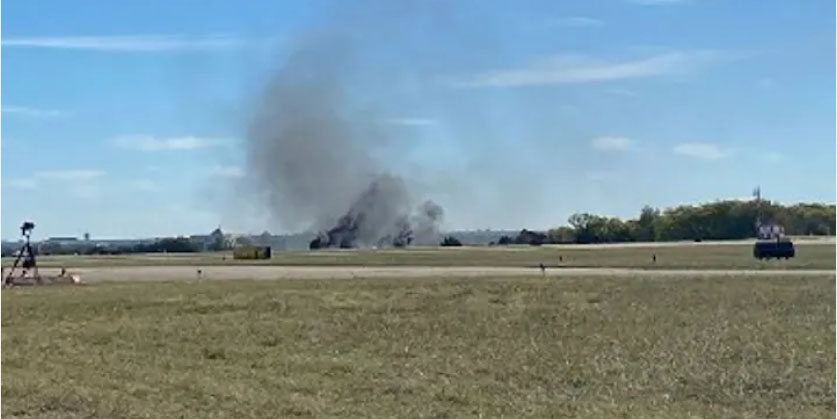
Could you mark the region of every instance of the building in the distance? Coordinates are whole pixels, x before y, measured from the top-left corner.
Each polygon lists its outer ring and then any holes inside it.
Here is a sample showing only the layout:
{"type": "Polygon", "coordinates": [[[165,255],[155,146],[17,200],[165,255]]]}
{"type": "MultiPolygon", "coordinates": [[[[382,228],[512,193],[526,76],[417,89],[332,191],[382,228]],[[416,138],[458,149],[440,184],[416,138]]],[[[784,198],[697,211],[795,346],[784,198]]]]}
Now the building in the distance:
{"type": "Polygon", "coordinates": [[[235,238],[233,235],[225,234],[219,226],[208,235],[193,235],[189,236],[189,240],[193,242],[197,246],[199,250],[204,251],[222,250],[232,248],[235,243],[235,238]]]}
{"type": "Polygon", "coordinates": [[[78,242],[78,238],[77,237],[73,237],[67,236],[65,237],[59,236],[55,237],[50,237],[45,240],[46,243],[57,244],[74,244],[78,242]]]}

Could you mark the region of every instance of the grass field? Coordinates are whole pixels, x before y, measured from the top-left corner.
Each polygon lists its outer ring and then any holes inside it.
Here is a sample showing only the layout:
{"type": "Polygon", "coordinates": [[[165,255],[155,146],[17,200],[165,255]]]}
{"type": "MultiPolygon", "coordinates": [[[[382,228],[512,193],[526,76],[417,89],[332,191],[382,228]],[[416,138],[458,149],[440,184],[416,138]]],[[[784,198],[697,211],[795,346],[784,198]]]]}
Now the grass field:
{"type": "MultiPolygon", "coordinates": [[[[65,266],[69,267],[163,265],[272,264],[299,266],[520,266],[534,267],[541,263],[556,267],[607,267],[661,269],[835,269],[835,244],[797,243],[797,256],[789,260],[760,261],[752,257],[752,245],[734,244],[718,244],[673,246],[669,245],[638,247],[606,246],[596,247],[573,246],[563,247],[514,247],[412,248],[404,250],[333,250],[310,252],[274,252],[273,259],[266,261],[234,261],[230,252],[218,253],[97,256],[45,256],[39,258],[39,265],[47,267],[65,266]],[[654,254],[658,257],[655,263],[651,261],[654,254]]],[[[4,257],[3,267],[10,266],[12,261],[4,257]]]]}
{"type": "Polygon", "coordinates": [[[647,279],[532,278],[306,281],[188,281],[153,283],[115,283],[90,286],[16,289],[2,291],[2,414],[9,418],[109,418],[436,417],[648,417],[829,418],[835,415],[835,323],[834,276],[796,277],[790,273],[768,279],[737,277],[710,279],[680,277],[647,279]]]}

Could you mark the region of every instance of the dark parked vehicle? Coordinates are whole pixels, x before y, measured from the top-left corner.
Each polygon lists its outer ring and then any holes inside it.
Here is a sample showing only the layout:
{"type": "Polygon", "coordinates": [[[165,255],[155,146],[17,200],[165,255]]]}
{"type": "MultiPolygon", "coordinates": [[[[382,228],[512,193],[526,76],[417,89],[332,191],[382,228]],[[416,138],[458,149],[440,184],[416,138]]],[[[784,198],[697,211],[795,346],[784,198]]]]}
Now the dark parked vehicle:
{"type": "Polygon", "coordinates": [[[795,248],[793,244],[790,240],[784,239],[786,240],[780,240],[758,241],[755,243],[753,251],[754,257],[761,259],[769,259],[774,258],[778,259],[782,258],[787,259],[791,258],[795,256],[795,248]]]}

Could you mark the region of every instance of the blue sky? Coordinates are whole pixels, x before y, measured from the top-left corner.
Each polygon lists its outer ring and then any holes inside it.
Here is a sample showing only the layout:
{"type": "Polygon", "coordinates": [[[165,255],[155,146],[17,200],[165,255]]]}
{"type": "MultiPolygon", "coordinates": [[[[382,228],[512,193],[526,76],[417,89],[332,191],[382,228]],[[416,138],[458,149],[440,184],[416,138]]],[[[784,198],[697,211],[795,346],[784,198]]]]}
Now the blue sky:
{"type": "Polygon", "coordinates": [[[240,187],[246,161],[242,145],[254,101],[267,79],[299,41],[328,28],[356,40],[358,68],[349,79],[356,98],[374,107],[391,142],[370,151],[385,169],[405,176],[416,194],[434,199],[446,209],[445,228],[546,228],[563,224],[571,213],[584,211],[624,217],[635,216],[643,205],[665,206],[747,196],[757,184],[768,198],[784,202],[835,201],[834,1],[644,0],[530,1],[523,6],[504,1],[407,2],[375,8],[364,2],[311,1],[285,2],[181,1],[5,1],[2,16],[2,237],[14,238],[23,219],[34,219],[38,236],[79,235],[88,230],[93,237],[140,237],[206,232],[219,225],[230,231],[248,232],[300,230],[299,226],[278,226],[240,187]]]}

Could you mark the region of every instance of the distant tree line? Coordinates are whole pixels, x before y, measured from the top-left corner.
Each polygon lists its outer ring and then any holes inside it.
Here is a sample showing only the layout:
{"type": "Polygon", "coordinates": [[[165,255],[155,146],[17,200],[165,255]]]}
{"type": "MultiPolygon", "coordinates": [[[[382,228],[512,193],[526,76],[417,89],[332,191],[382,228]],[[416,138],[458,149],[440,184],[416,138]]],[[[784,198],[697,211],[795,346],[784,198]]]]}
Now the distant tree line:
{"type": "MultiPolygon", "coordinates": [[[[42,242],[37,245],[38,254],[46,255],[67,254],[106,255],[140,253],[190,253],[208,250],[210,251],[226,250],[230,248],[222,241],[212,240],[208,243],[198,242],[182,236],[161,238],[150,242],[138,243],[130,245],[100,245],[92,243],[88,244],[83,242],[66,245],[58,243],[42,242]]],[[[11,256],[14,252],[4,251],[4,256],[11,256]]]]}
{"type": "Polygon", "coordinates": [[[157,240],[152,243],[135,245],[130,248],[130,253],[158,253],[162,252],[171,253],[189,253],[201,251],[202,249],[200,245],[186,237],[176,237],[174,238],[164,238],[157,240]]]}
{"type": "Polygon", "coordinates": [[[765,201],[719,201],[695,206],[686,205],[663,210],[646,206],[642,209],[638,218],[625,220],[614,217],[606,217],[585,213],[573,214],[568,221],[569,225],[551,229],[542,235],[524,229],[517,237],[503,237],[496,244],[528,244],[537,245],[547,243],[596,243],[646,241],[707,240],[742,239],[756,236],[756,218],[783,226],[787,235],[835,235],[835,205],[817,204],[799,204],[787,206],[765,201]]]}
{"type": "Polygon", "coordinates": [[[490,245],[504,245],[519,244],[540,245],[550,243],[548,236],[544,233],[523,229],[514,237],[505,235],[500,237],[497,242],[491,242],[490,245]]]}
{"type": "MultiPolygon", "coordinates": [[[[568,220],[568,225],[540,232],[523,229],[514,237],[507,235],[490,244],[499,245],[524,244],[534,245],[570,243],[597,243],[647,241],[706,240],[742,239],[756,236],[756,218],[783,226],[787,235],[835,235],[835,205],[819,204],[798,204],[785,206],[767,201],[719,201],[700,205],[687,205],[661,210],[647,206],[643,208],[637,218],[624,220],[616,217],[607,217],[584,213],[573,214],[568,220]]],[[[230,245],[219,232],[210,236],[209,240],[195,240],[185,237],[168,237],[149,242],[119,246],[101,246],[84,242],[68,246],[57,243],[42,242],[36,245],[39,254],[111,254],[134,253],[182,253],[230,249],[230,245]]],[[[440,246],[462,246],[461,241],[453,236],[445,236],[440,246]]],[[[3,256],[13,256],[19,247],[17,243],[2,248],[3,256]]]]}
{"type": "Polygon", "coordinates": [[[760,217],[763,222],[769,222],[783,226],[787,235],[835,235],[835,205],[817,204],[800,204],[785,206],[771,202],[739,201],[721,201],[706,204],[679,206],[662,211],[648,206],[643,208],[638,218],[625,220],[615,217],[607,217],[584,213],[573,214],[568,220],[568,225],[548,230],[546,234],[524,229],[515,236],[503,236],[490,245],[527,244],[531,245],[552,244],[577,244],[646,241],[709,240],[743,239],[756,236],[756,220],[760,217]]]}
{"type": "Polygon", "coordinates": [[[447,236],[445,237],[444,237],[440,244],[440,246],[445,247],[458,247],[462,246],[462,245],[461,241],[456,238],[452,236],[447,236]]]}

